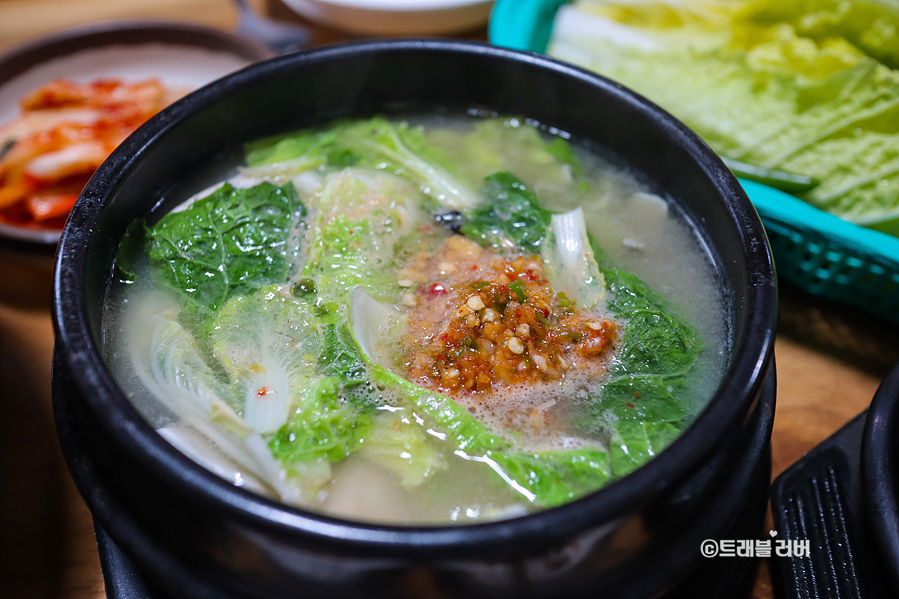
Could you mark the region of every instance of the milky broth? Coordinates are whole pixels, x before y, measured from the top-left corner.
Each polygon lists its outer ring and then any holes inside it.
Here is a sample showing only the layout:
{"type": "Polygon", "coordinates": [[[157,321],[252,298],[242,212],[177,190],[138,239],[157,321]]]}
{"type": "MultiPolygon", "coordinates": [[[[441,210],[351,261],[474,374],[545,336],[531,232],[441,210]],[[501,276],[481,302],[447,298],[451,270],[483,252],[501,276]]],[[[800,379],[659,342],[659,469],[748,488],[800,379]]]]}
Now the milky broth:
{"type": "MultiPolygon", "coordinates": [[[[132,279],[111,286],[103,316],[105,357],[119,385],[141,413],[171,443],[200,464],[234,484],[324,514],[354,520],[402,525],[467,523],[518,516],[539,509],[530,492],[505,479],[491,457],[464,452],[424,409],[410,404],[405,390],[376,383],[354,387],[352,400],[369,406],[373,432],[361,442],[361,449],[334,463],[312,462],[297,467],[305,481],[318,481],[309,489],[287,492],[277,488],[228,452],[228,442],[211,429],[188,424],[152,380],[151,339],[157,339],[160,318],[175,318],[182,309],[176,295],[153,282],[145,269],[132,279]],[[419,435],[415,455],[396,454],[391,436],[419,435]],[[405,471],[415,471],[415,481],[405,477],[405,471]]],[[[571,145],[581,170],[579,186],[559,178],[558,170],[536,168],[513,144],[503,150],[503,166],[520,177],[550,211],[563,212],[582,206],[587,228],[617,268],[637,275],[695,330],[702,347],[679,398],[695,416],[712,397],[727,363],[730,344],[724,303],[706,247],[679,211],[633,175],[574,139],[571,145]]],[[[544,367],[532,380],[492,379],[487,391],[447,392],[446,379],[411,378],[401,332],[386,333],[387,358],[376,358],[384,367],[432,391],[446,393],[511,446],[506,452],[566,451],[584,449],[608,452],[615,419],[598,421],[586,428],[571,424],[580,409],[595,398],[619,358],[616,352],[623,342],[626,321],[609,313],[605,298],[590,309],[576,307],[580,325],[608,321],[610,346],[603,354],[579,359],[585,366],[562,371],[558,356],[553,363],[561,378],[551,379],[532,344],[525,353],[530,368],[544,367]]],[[[375,299],[394,305],[401,330],[428,298],[428,288],[442,275],[421,271],[422,248],[435,252],[455,234],[415,206],[397,227],[402,232],[427,231],[397,260],[396,286],[375,299]]],[[[405,180],[363,174],[303,174],[294,181],[301,201],[310,209],[305,224],[295,229],[291,238],[291,280],[279,288],[285,297],[304,279],[304,263],[309,257],[321,186],[340,176],[374,177],[371,189],[388,185],[390,194],[401,194],[427,204],[425,194],[405,180]]],[[[460,142],[453,132],[472,132],[484,114],[473,117],[412,115],[408,121],[426,127],[429,141],[451,156],[460,142]]],[[[449,291],[439,298],[451,310],[495,271],[447,277],[449,291]]],[[[259,172],[249,171],[236,181],[239,188],[258,182],[259,172]]],[[[469,165],[471,178],[481,180],[493,167],[469,165]]],[[[487,327],[487,308],[473,310],[480,328],[487,327]]],[[[282,185],[289,177],[270,173],[268,179],[282,185]]],[[[512,119],[505,122],[513,129],[526,123],[512,119]]],[[[377,260],[389,263],[389,248],[377,260]]],[[[384,209],[397,210],[396,201],[384,209]]],[[[533,290],[541,284],[537,273],[533,290]]]]}

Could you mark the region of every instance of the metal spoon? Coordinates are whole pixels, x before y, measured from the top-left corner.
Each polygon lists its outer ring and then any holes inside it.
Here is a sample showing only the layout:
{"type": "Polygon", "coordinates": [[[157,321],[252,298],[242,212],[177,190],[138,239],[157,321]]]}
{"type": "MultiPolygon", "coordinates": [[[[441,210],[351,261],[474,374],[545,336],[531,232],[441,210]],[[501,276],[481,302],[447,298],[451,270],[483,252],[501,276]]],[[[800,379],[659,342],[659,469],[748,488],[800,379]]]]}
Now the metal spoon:
{"type": "Polygon", "coordinates": [[[240,14],[236,32],[240,35],[252,38],[269,46],[279,53],[284,54],[296,51],[310,44],[312,34],[303,26],[279,22],[268,18],[257,15],[246,0],[234,0],[240,14]]]}

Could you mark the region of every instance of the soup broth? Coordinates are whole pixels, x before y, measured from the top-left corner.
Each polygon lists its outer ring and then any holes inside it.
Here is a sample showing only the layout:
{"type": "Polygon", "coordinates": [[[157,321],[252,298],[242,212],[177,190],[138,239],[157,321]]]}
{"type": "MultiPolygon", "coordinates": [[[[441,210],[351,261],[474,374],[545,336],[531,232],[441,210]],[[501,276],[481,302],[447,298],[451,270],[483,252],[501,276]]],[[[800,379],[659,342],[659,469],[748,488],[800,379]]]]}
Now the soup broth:
{"type": "Polygon", "coordinates": [[[120,386],[160,434],[195,461],[237,485],[320,513],[354,520],[405,525],[467,523],[517,516],[577,499],[640,467],[674,440],[711,398],[726,364],[729,343],[723,302],[706,249],[675,207],[625,170],[565,134],[526,120],[488,115],[345,121],[256,142],[246,148],[246,165],[226,182],[199,193],[153,224],[133,225],[120,248],[116,270],[121,280],[110,289],[104,314],[105,353],[120,386]]]}

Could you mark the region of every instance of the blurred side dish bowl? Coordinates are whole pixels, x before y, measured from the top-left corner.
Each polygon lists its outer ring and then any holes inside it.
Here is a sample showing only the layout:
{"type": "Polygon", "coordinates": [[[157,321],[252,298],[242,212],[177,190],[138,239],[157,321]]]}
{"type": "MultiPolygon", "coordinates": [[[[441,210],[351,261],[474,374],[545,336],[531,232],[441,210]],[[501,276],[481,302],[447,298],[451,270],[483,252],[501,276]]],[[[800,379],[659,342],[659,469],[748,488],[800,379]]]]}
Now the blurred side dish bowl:
{"type": "Polygon", "coordinates": [[[270,49],[257,43],[223,31],[177,23],[146,21],[111,21],[62,31],[13,49],[0,58],[0,250],[20,255],[49,256],[54,252],[61,231],[71,209],[88,180],[119,143],[160,110],[197,87],[274,54],[270,49]]]}

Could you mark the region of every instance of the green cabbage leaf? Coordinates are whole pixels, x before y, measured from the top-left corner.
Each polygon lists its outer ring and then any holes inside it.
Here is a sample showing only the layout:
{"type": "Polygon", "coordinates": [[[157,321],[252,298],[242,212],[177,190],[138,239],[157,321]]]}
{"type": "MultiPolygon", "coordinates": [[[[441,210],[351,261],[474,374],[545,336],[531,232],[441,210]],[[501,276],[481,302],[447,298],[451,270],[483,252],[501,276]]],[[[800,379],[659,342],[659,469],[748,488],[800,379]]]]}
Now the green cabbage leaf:
{"type": "Polygon", "coordinates": [[[483,246],[503,252],[512,249],[537,254],[548,235],[552,213],[542,207],[533,191],[512,173],[501,171],[487,177],[482,192],[487,201],[483,207],[468,211],[465,215],[465,221],[461,229],[463,234],[483,246]]]}
{"type": "Polygon", "coordinates": [[[167,214],[145,232],[151,274],[157,281],[183,295],[199,314],[207,317],[231,297],[249,293],[267,284],[285,282],[289,276],[291,247],[290,238],[306,213],[291,184],[280,187],[266,183],[247,189],[239,189],[227,183],[208,196],[197,200],[184,210],[167,214]]]}
{"type": "Polygon", "coordinates": [[[322,301],[335,304],[341,311],[346,304],[350,289],[362,285],[372,294],[385,299],[398,293],[395,275],[395,256],[397,240],[413,232],[419,224],[431,221],[430,216],[421,208],[421,194],[403,179],[386,173],[355,168],[349,168],[328,176],[319,198],[316,217],[312,223],[306,261],[301,274],[315,282],[317,296],[322,301]]]}
{"type": "Polygon", "coordinates": [[[367,120],[349,120],[329,127],[327,131],[309,129],[257,141],[247,146],[247,162],[252,168],[286,161],[291,162],[300,161],[310,165],[315,161],[340,168],[353,166],[383,170],[411,179],[428,195],[441,203],[456,209],[475,206],[480,202],[477,194],[464,182],[456,177],[447,166],[452,162],[435,147],[427,142],[423,127],[411,127],[406,123],[394,123],[380,116],[367,120]]]}
{"type": "Polygon", "coordinates": [[[233,298],[217,313],[211,332],[212,353],[229,376],[231,388],[242,390],[242,403],[237,407],[244,420],[255,432],[267,436],[274,455],[283,463],[304,462],[325,458],[337,462],[357,450],[371,426],[370,418],[363,406],[356,405],[342,396],[342,378],[320,374],[318,367],[321,354],[332,341],[327,340],[333,325],[320,320],[314,303],[293,297],[283,286],[270,286],[252,295],[233,298]]]}

